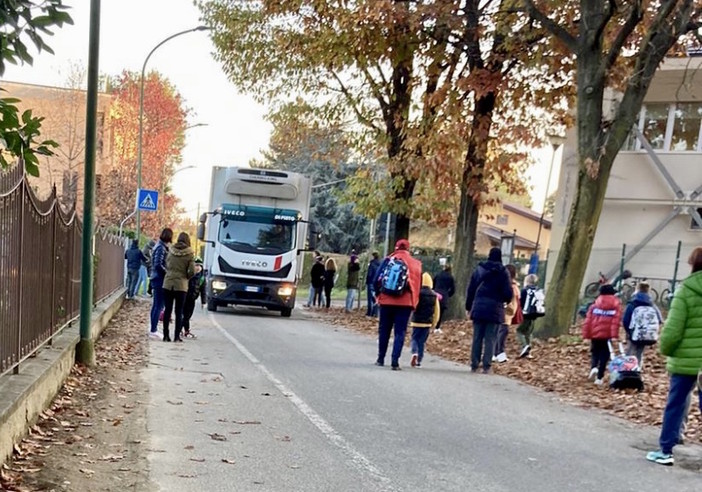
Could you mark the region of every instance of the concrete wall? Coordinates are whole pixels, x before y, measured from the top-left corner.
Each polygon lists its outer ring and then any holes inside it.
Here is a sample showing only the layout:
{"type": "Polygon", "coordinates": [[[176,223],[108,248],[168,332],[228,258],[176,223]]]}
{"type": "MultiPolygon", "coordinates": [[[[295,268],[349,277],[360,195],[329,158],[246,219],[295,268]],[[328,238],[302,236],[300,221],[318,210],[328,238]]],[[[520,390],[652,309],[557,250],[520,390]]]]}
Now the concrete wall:
{"type": "MultiPolygon", "coordinates": [[[[51,346],[46,346],[39,350],[36,357],[29,359],[21,364],[19,374],[10,374],[0,377],[0,461],[1,465],[12,455],[14,444],[18,442],[26,435],[27,431],[36,421],[40,413],[48,407],[64,383],[75,361],[75,347],[80,339],[78,320],[55,337],[51,346]]],[[[103,329],[121,306],[124,296],[124,290],[120,290],[97,306],[93,313],[92,322],[92,335],[94,340],[99,337],[103,329]]]]}

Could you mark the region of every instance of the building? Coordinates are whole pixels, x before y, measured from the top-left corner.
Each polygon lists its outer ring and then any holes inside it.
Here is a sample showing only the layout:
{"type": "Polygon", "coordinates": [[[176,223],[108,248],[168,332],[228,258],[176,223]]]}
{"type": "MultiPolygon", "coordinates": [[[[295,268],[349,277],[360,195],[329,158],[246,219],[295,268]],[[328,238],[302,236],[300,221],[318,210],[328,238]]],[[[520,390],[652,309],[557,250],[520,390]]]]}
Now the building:
{"type": "MultiPolygon", "coordinates": [[[[55,184],[61,202],[70,205],[77,202],[77,208],[81,210],[85,157],[86,91],[82,90],[2,81],[3,97],[11,97],[20,99],[18,106],[21,112],[31,108],[34,116],[43,116],[40,140],[53,140],[59,144],[54,156],[40,156],[40,176],[29,178],[36,194],[41,198],[47,197],[55,184]]],[[[112,163],[112,134],[106,122],[112,98],[109,94],[99,93],[98,98],[96,171],[96,182],[99,186],[101,174],[112,163]]]]}
{"type": "MultiPolygon", "coordinates": [[[[658,291],[669,287],[674,274],[678,241],[682,242],[681,262],[677,278],[683,278],[690,272],[685,262],[691,250],[702,243],[702,99],[702,76],[698,73],[702,65],[702,57],[667,58],[653,79],[637,124],[614,162],[585,277],[584,284],[597,280],[599,271],[612,280],[618,274],[625,244],[625,266],[635,277],[648,279],[658,291]]],[[[550,255],[547,277],[551,277],[575,192],[578,170],[574,130],[571,130],[564,150],[553,227],[553,244],[550,255]]]]}

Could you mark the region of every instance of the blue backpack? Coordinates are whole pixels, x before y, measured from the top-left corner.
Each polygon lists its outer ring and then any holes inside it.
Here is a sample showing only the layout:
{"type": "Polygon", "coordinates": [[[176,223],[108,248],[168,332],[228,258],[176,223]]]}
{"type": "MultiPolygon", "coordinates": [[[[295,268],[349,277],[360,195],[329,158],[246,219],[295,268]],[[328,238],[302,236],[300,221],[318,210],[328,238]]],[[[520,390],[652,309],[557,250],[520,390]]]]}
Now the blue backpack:
{"type": "Polygon", "coordinates": [[[405,262],[398,258],[394,257],[388,257],[379,269],[380,273],[376,285],[380,288],[375,290],[391,296],[400,296],[408,289],[409,283],[409,269],[405,262]]]}

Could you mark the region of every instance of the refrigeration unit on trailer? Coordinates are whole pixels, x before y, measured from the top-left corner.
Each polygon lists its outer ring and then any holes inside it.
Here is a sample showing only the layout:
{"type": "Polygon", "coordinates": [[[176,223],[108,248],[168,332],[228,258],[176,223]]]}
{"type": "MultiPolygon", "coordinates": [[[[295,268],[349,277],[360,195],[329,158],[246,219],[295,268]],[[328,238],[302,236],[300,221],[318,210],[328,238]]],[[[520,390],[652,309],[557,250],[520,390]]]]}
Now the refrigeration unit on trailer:
{"type": "Polygon", "coordinates": [[[310,179],[300,174],[285,171],[231,167],[214,167],[212,171],[209,212],[202,215],[197,237],[206,242],[204,266],[207,271],[207,303],[209,311],[216,311],[219,306],[238,305],[258,306],[280,311],[283,316],[289,317],[295,304],[297,285],[302,273],[302,255],[308,243],[313,250],[316,236],[309,224],[311,185],[310,179]]]}

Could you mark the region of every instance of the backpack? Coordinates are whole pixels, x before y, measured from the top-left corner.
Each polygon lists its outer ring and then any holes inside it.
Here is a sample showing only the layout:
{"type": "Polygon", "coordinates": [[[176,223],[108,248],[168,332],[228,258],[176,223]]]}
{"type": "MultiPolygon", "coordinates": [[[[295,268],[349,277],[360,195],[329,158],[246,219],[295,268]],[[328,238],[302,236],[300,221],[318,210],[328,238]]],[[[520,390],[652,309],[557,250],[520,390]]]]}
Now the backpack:
{"type": "Polygon", "coordinates": [[[524,315],[532,317],[541,317],[545,315],[545,294],[543,289],[527,289],[527,295],[523,310],[524,315]]]}
{"type": "Polygon", "coordinates": [[[657,310],[651,306],[638,306],[633,311],[631,321],[629,327],[632,341],[649,345],[655,344],[658,339],[660,327],[660,323],[657,310]]]}
{"type": "Polygon", "coordinates": [[[384,263],[383,268],[380,269],[380,273],[378,277],[379,291],[390,296],[400,296],[408,289],[409,283],[409,269],[405,262],[399,258],[395,257],[389,257],[384,263]]]}

